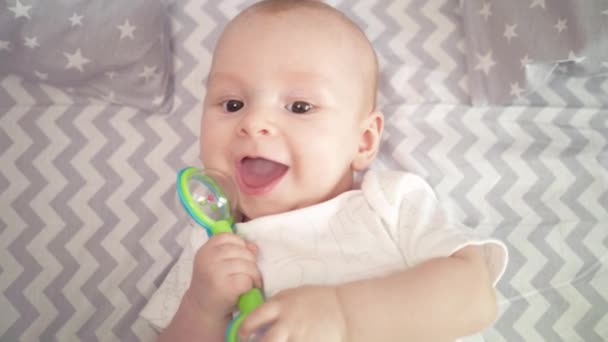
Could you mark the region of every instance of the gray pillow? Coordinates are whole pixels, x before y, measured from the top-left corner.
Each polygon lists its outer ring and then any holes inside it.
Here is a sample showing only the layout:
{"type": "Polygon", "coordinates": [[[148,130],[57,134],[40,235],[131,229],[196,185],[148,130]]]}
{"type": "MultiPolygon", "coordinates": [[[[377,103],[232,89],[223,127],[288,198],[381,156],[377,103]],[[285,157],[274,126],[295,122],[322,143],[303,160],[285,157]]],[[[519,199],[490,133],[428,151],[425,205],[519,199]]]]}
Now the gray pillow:
{"type": "Polygon", "coordinates": [[[605,90],[608,85],[608,0],[573,1],[569,0],[463,0],[463,11],[467,48],[467,57],[472,101],[474,105],[506,105],[513,104],[545,106],[550,105],[580,107],[608,107],[608,96],[605,90]]]}
{"type": "Polygon", "coordinates": [[[168,14],[159,0],[131,0],[127,1],[109,0],[86,1],[72,0],[57,1],[35,0],[8,0],[0,5],[0,80],[12,74],[32,82],[43,82],[67,91],[74,97],[97,98],[107,102],[132,106],[148,111],[169,111],[172,98],[170,36],[168,14]]]}

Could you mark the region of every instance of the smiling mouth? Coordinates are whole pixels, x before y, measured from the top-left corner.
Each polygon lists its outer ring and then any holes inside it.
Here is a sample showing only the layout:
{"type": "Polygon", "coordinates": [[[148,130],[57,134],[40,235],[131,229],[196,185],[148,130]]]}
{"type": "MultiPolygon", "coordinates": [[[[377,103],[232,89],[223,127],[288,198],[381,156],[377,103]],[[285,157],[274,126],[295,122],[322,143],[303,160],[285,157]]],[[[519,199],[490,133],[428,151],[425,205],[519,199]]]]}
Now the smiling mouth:
{"type": "Polygon", "coordinates": [[[288,166],[268,159],[257,157],[245,157],[237,162],[236,172],[237,174],[237,182],[241,191],[248,195],[260,195],[269,192],[282,178],[286,173],[289,168],[288,166]]]}

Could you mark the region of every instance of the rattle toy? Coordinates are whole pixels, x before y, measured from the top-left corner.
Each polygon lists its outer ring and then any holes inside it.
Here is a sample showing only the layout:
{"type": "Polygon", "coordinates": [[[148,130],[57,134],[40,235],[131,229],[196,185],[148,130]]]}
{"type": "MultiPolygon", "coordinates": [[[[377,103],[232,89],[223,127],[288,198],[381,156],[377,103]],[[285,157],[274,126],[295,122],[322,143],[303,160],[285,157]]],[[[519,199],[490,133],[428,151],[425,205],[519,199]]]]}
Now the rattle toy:
{"type": "MultiPolygon", "coordinates": [[[[208,236],[224,233],[233,233],[234,215],[230,203],[237,203],[237,193],[233,184],[229,178],[218,172],[210,170],[204,170],[193,167],[187,167],[179,171],[177,178],[177,192],[181,203],[192,219],[207,231],[208,236]]],[[[226,342],[239,342],[238,331],[242,322],[248,314],[264,302],[263,296],[259,288],[253,288],[239,297],[237,304],[240,313],[228,324],[226,335],[226,342]]]]}

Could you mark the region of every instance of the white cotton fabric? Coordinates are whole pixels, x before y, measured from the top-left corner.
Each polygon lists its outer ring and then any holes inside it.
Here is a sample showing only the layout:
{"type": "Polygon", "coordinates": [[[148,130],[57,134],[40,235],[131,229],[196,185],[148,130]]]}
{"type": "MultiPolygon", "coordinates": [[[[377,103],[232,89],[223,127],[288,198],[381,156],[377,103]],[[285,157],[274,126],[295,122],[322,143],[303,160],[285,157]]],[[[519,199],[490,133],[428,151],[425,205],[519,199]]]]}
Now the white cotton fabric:
{"type": "MultiPolygon", "coordinates": [[[[237,224],[237,233],[259,247],[258,264],[263,277],[265,296],[270,297],[282,290],[303,285],[320,284],[335,284],[383,275],[403,270],[433,258],[449,256],[464,247],[471,245],[481,246],[494,284],[498,282],[504,271],[507,263],[507,250],[503,242],[479,236],[472,230],[458,223],[451,222],[439,204],[429,185],[416,175],[399,171],[369,171],[364,175],[360,188],[346,192],[328,201],[312,206],[280,214],[262,217],[245,223],[237,224]]],[[[192,230],[191,237],[180,258],[142,312],[142,316],[157,328],[162,329],[168,325],[174,315],[191,280],[194,256],[207,239],[205,230],[197,227],[192,230]]]]}

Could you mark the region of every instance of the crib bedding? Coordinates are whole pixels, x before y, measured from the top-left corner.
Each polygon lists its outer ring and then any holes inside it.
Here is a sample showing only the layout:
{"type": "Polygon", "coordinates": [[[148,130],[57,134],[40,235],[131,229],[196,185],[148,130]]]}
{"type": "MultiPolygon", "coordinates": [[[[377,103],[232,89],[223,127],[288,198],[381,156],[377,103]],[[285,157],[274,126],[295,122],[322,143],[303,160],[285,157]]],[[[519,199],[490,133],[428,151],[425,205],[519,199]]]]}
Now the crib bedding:
{"type": "MultiPolygon", "coordinates": [[[[83,98],[55,85],[26,81],[22,76],[0,75],[0,300],[3,311],[0,327],[1,341],[78,341],[151,341],[156,333],[138,315],[178,257],[190,229],[185,216],[175,204],[174,179],[176,171],[184,165],[197,164],[197,133],[204,79],[213,45],[224,22],[252,1],[187,1],[163,1],[171,26],[173,105],[170,114],[152,113],[147,108],[111,103],[105,99],[83,98]]],[[[474,95],[468,86],[475,69],[469,67],[467,10],[479,12],[485,4],[477,1],[429,0],[330,1],[360,23],[377,47],[382,70],[380,104],[387,117],[384,141],[376,167],[408,169],[426,178],[454,217],[481,232],[503,239],[510,249],[510,263],[498,288],[501,315],[496,324],[475,339],[489,341],[608,341],[608,109],[586,87],[569,89],[568,95],[580,100],[538,105],[528,101],[540,98],[532,93],[527,101],[489,107],[471,107],[474,95]]],[[[517,3],[538,9],[543,1],[521,1],[517,3]]],[[[9,0],[7,7],[15,7],[17,2],[9,0]]],[[[546,8],[559,3],[546,1],[546,8]]]]}
{"type": "MultiPolygon", "coordinates": [[[[127,2],[116,0],[75,1],[58,3],[41,0],[32,0],[25,2],[9,0],[0,5],[0,75],[11,73],[30,81],[49,84],[67,91],[73,98],[90,97],[101,99],[106,102],[132,106],[150,111],[166,111],[170,108],[171,64],[169,41],[169,19],[164,6],[159,0],[136,0],[127,2]]],[[[16,103],[27,103],[29,99],[19,97],[16,103]]],[[[48,103],[57,103],[57,99],[49,98],[48,103]]],[[[42,104],[42,98],[37,98],[35,103],[42,104]]]]}
{"type": "Polygon", "coordinates": [[[472,103],[476,105],[524,105],[545,106],[608,107],[608,96],[605,90],[608,84],[608,4],[603,0],[591,0],[583,2],[574,2],[565,0],[537,1],[468,0],[463,2],[463,15],[466,41],[472,103]]]}

